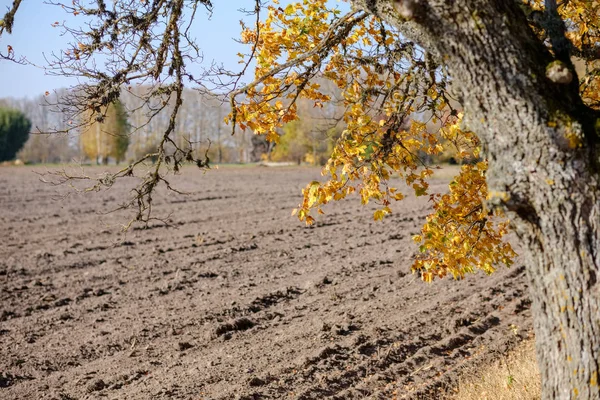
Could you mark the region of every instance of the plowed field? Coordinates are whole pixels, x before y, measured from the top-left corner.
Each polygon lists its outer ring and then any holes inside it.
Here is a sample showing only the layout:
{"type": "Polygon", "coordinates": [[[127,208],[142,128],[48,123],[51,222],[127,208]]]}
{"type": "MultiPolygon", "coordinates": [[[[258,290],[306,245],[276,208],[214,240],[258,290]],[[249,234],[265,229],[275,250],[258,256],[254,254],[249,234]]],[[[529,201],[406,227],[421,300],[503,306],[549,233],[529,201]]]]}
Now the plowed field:
{"type": "MultiPolygon", "coordinates": [[[[371,207],[361,207],[357,198],[331,205],[313,227],[306,227],[289,214],[300,201],[300,188],[320,175],[316,168],[224,168],[204,174],[191,168],[172,180],[178,188],[193,193],[185,197],[161,190],[154,200],[156,216],[169,217],[169,227],[154,221],[147,229],[134,227],[121,236],[117,224],[127,222],[127,213],[100,214],[118,206],[128,193],[128,185],[120,184],[106,192],[60,198],[68,190],[41,183],[30,167],[0,167],[0,225],[3,234],[0,246],[0,399],[343,399],[440,398],[440,391],[447,390],[461,373],[498,357],[532,328],[524,269],[518,263],[489,277],[479,274],[460,281],[444,280],[427,286],[409,271],[415,247],[410,236],[417,233],[430,208],[427,199],[408,198],[394,207],[394,214],[382,222],[373,222],[371,207]]],[[[447,183],[434,181],[433,188],[442,191],[447,183]]]]}

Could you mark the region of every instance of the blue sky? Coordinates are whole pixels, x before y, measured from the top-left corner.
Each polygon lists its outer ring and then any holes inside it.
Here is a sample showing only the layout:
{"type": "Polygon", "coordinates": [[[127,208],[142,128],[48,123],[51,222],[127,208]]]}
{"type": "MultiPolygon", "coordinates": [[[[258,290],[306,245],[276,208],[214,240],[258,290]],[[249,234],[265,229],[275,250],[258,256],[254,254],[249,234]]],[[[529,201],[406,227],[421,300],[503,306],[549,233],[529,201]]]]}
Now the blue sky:
{"type": "MultiPolygon", "coordinates": [[[[58,53],[69,42],[68,37],[61,36],[61,28],[52,28],[51,23],[64,21],[69,25],[74,25],[78,21],[56,6],[45,4],[40,0],[22,1],[15,18],[15,25],[12,35],[4,34],[0,41],[0,46],[4,51],[7,45],[11,45],[17,55],[23,55],[39,67],[18,65],[0,60],[0,97],[33,97],[58,88],[71,86],[78,83],[72,79],[47,75],[42,68],[46,63],[43,55],[50,56],[52,52],[58,53]]],[[[242,8],[253,9],[254,0],[215,0],[213,16],[209,20],[206,11],[197,16],[198,20],[194,27],[193,35],[197,38],[207,65],[213,60],[231,69],[237,69],[239,58],[235,55],[239,52],[245,52],[245,47],[235,42],[234,38],[239,38],[240,26],[239,21],[245,17],[238,10],[242,8]]],[[[13,0],[0,0],[0,13],[3,14],[13,0]]],[[[339,4],[340,8],[347,9],[347,4],[339,4]]],[[[332,0],[332,3],[340,1],[332,0]]],[[[281,1],[286,3],[291,1],[281,1]]]]}

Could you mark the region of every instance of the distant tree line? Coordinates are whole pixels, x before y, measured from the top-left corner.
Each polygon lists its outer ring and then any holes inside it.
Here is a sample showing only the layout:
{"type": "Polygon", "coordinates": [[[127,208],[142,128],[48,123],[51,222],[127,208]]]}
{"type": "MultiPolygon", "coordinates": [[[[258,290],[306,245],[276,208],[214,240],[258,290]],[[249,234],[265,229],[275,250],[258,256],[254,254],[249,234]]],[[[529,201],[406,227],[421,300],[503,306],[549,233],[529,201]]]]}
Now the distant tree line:
{"type": "MultiPolygon", "coordinates": [[[[0,99],[0,109],[20,110],[31,123],[31,132],[10,157],[3,159],[19,159],[26,163],[67,163],[76,160],[86,163],[105,164],[130,161],[155,152],[169,121],[169,113],[157,113],[148,123],[148,116],[156,112],[162,104],[144,101],[146,87],[134,87],[124,91],[121,100],[102,110],[101,118],[82,125],[82,129],[70,130],[69,134],[43,134],[47,132],[67,131],[76,121],[69,121],[64,113],[54,105],[58,96],[65,95],[62,90],[32,98],[10,98],[0,99]]],[[[300,100],[297,104],[300,120],[289,123],[282,130],[278,143],[268,143],[263,136],[254,135],[250,132],[239,130],[233,135],[224,120],[230,110],[230,106],[221,102],[216,97],[193,90],[185,90],[183,104],[180,109],[175,129],[175,141],[180,148],[188,148],[197,156],[207,155],[212,163],[245,163],[262,161],[289,162],[300,164],[323,165],[330,155],[336,140],[341,136],[345,126],[340,117],[344,109],[335,102],[327,103],[324,108],[314,107],[311,102],[300,100]]],[[[432,162],[447,162],[453,160],[454,152],[446,151],[432,162]]],[[[339,95],[337,88],[330,87],[332,99],[339,95]]]]}
{"type": "MultiPolygon", "coordinates": [[[[112,104],[107,109],[102,111],[100,120],[85,124],[82,128],[65,133],[44,134],[48,132],[65,131],[78,121],[69,121],[66,116],[55,104],[57,97],[64,94],[62,90],[32,98],[0,98],[0,109],[19,110],[30,122],[31,133],[10,158],[17,158],[26,163],[67,163],[77,159],[89,163],[105,164],[129,161],[155,152],[169,120],[168,113],[159,113],[148,122],[148,116],[156,111],[161,105],[142,101],[145,87],[136,87],[124,91],[120,101],[112,104]]],[[[256,136],[240,130],[232,136],[230,127],[225,124],[224,119],[230,111],[229,104],[223,104],[216,97],[188,89],[184,93],[185,100],[180,110],[174,137],[179,147],[188,147],[197,155],[207,155],[212,163],[243,163],[263,161],[283,161],[299,163],[322,164],[327,159],[333,140],[341,134],[342,129],[335,117],[341,112],[333,107],[324,110],[301,104],[302,123],[294,123],[286,127],[279,145],[267,143],[263,136],[256,136]]]]}

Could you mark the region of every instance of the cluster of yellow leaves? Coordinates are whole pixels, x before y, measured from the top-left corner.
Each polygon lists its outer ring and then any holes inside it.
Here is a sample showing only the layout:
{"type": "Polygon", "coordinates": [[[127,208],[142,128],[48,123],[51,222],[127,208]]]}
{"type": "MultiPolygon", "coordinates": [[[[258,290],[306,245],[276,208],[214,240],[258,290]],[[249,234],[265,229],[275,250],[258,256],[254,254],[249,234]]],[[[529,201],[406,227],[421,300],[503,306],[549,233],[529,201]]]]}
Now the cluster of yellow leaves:
{"type": "Polygon", "coordinates": [[[588,57],[584,63],[585,72],[580,78],[582,97],[589,105],[596,109],[600,109],[600,5],[600,1],[579,0],[577,1],[565,2],[563,10],[558,10],[573,23],[574,29],[567,34],[571,42],[588,57]]]}
{"type": "Polygon", "coordinates": [[[423,149],[432,155],[443,150],[435,136],[427,131],[426,124],[415,120],[409,123],[399,119],[400,115],[408,121],[408,116],[425,105],[438,110],[444,109],[445,103],[433,81],[428,88],[419,87],[418,71],[411,63],[417,52],[412,45],[404,49],[394,48],[395,53],[386,51],[402,42],[397,33],[389,30],[376,18],[357,13],[339,17],[337,10],[327,9],[327,0],[305,0],[301,3],[290,4],[284,8],[273,5],[268,7],[268,17],[255,29],[246,28],[242,33],[242,41],[253,45],[257,66],[255,76],[260,85],[250,85],[245,92],[245,102],[236,105],[235,118],[242,128],[250,127],[255,133],[267,135],[267,139],[277,141],[278,129],[285,123],[297,118],[294,100],[298,98],[310,98],[319,106],[331,99],[319,91],[319,84],[306,80],[318,73],[321,78],[329,79],[341,89],[345,108],[344,119],[346,128],[324,170],[331,177],[327,183],[309,185],[304,191],[304,201],[297,214],[308,223],[314,222],[309,211],[332,200],[339,200],[351,193],[359,192],[363,205],[375,200],[382,206],[373,216],[378,220],[391,211],[388,204],[392,201],[404,198],[397,188],[388,186],[389,177],[399,173],[418,195],[424,195],[428,187],[426,180],[433,172],[420,162],[418,155],[423,149]],[[329,46],[326,59],[318,50],[325,39],[329,46]],[[400,63],[401,51],[405,51],[404,71],[394,67],[400,63]],[[340,28],[338,32],[330,30],[337,22],[340,28]],[[414,104],[419,94],[421,104],[414,104]],[[271,72],[283,68],[277,75],[271,72]]]}
{"type": "MultiPolygon", "coordinates": [[[[406,186],[418,196],[429,195],[434,209],[419,235],[414,237],[421,251],[413,267],[427,281],[448,275],[458,278],[477,269],[492,273],[499,263],[510,265],[516,253],[503,238],[507,232],[508,220],[484,208],[483,201],[488,195],[486,180],[487,161],[479,161],[479,143],[475,134],[461,129],[461,116],[448,103],[441,74],[430,66],[426,56],[415,46],[375,17],[357,11],[340,17],[338,10],[328,8],[328,0],[306,0],[282,7],[275,1],[268,7],[266,19],[253,29],[245,27],[241,39],[253,48],[249,55],[256,59],[255,82],[245,88],[243,101],[236,103],[230,119],[275,142],[283,124],[298,118],[295,102],[299,97],[313,100],[316,108],[332,100],[322,92],[314,77],[331,81],[340,89],[344,108],[343,119],[346,127],[323,171],[329,177],[325,182],[313,181],[303,191],[303,201],[293,213],[308,224],[314,223],[313,210],[322,213],[321,205],[358,193],[363,204],[373,202],[379,205],[373,219],[380,220],[392,212],[391,203],[405,197],[399,185],[406,186]],[[453,180],[446,195],[430,195],[428,180],[435,172],[423,159],[446,151],[445,146],[453,146],[459,159],[473,163],[462,167],[460,175],[453,180]]],[[[569,31],[574,44],[582,48],[598,40],[597,16],[588,15],[591,9],[597,9],[599,2],[567,1],[558,8],[564,17],[579,24],[569,31]],[[582,9],[582,3],[591,4],[590,9],[582,9]],[[579,16],[586,21],[582,29],[579,16]]],[[[585,92],[596,88],[595,94],[589,94],[588,101],[599,95],[598,76],[587,76],[585,92]]],[[[524,1],[534,8],[539,6],[540,0],[524,1]]]]}
{"type": "Polygon", "coordinates": [[[413,270],[418,270],[425,281],[432,281],[434,277],[443,277],[450,273],[454,278],[462,278],[466,274],[479,269],[489,274],[493,272],[498,264],[502,263],[509,266],[516,255],[509,243],[502,240],[507,231],[508,221],[494,218],[497,211],[487,211],[480,200],[488,196],[485,175],[487,168],[487,162],[483,161],[473,165],[463,165],[461,172],[450,184],[450,192],[441,196],[433,196],[434,206],[434,213],[428,217],[420,235],[414,235],[413,240],[420,244],[420,254],[413,266],[413,270]]]}
{"type": "Polygon", "coordinates": [[[596,0],[564,0],[559,2],[558,11],[563,20],[567,21],[568,30],[566,34],[568,38],[577,49],[582,50],[589,48],[597,48],[597,45],[600,41],[600,1],[596,0]]]}
{"type": "MultiPolygon", "coordinates": [[[[310,57],[305,57],[323,38],[328,29],[331,16],[337,14],[338,10],[328,10],[326,6],[327,0],[307,0],[302,3],[290,4],[283,8],[275,1],[267,9],[267,18],[254,29],[244,28],[241,34],[241,41],[253,46],[253,56],[256,62],[255,77],[262,84],[247,86],[244,92],[247,102],[235,105],[235,115],[236,121],[242,129],[250,128],[255,134],[265,134],[268,140],[277,142],[278,138],[277,129],[286,123],[297,119],[297,111],[295,101],[298,97],[314,100],[317,106],[331,99],[319,91],[320,84],[306,80],[319,70],[320,59],[318,53],[310,57]],[[268,75],[277,68],[282,68],[282,74],[268,75]],[[284,65],[297,61],[301,56],[303,60],[288,68],[284,65]],[[292,92],[282,89],[286,87],[295,87],[299,89],[292,92]]],[[[247,57],[240,53],[241,63],[247,57]]],[[[233,119],[233,113],[228,120],[233,119]]]]}
{"type": "MultiPolygon", "coordinates": [[[[566,35],[576,50],[575,58],[579,73],[581,94],[585,102],[595,109],[600,109],[600,49],[598,45],[600,41],[600,0],[563,0],[558,2],[557,10],[561,17],[565,21],[567,29],[566,35]]],[[[540,12],[544,12],[544,0],[522,0],[532,9],[540,12]]]]}

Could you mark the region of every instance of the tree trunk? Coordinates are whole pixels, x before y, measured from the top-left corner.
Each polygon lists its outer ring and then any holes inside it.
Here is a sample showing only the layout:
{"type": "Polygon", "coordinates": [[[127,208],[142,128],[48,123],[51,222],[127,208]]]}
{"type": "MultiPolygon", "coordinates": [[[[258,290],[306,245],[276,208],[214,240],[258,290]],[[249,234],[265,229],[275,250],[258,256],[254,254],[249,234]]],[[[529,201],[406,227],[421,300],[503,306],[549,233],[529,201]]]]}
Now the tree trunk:
{"type": "MultiPolygon", "coordinates": [[[[600,241],[600,194],[597,188],[597,181],[577,178],[560,182],[557,189],[540,190],[536,198],[531,200],[533,207],[530,212],[535,221],[525,218],[517,222],[519,236],[528,253],[528,276],[531,283],[531,293],[539,363],[543,378],[544,398],[553,399],[581,398],[599,399],[598,375],[600,358],[600,290],[597,278],[600,262],[598,254],[600,241]]],[[[562,175],[556,179],[565,179],[562,175]]]]}
{"type": "Polygon", "coordinates": [[[477,133],[489,162],[488,181],[490,193],[501,193],[496,199],[509,213],[514,228],[521,240],[531,290],[538,359],[542,376],[543,399],[600,399],[598,376],[600,364],[600,284],[597,279],[600,268],[600,191],[598,137],[595,126],[598,115],[583,104],[579,96],[577,77],[570,83],[558,84],[546,78],[546,68],[554,59],[531,30],[517,1],[471,0],[460,1],[438,0],[352,0],[355,6],[373,13],[400,29],[407,38],[416,42],[447,66],[453,81],[453,89],[464,107],[466,127],[477,133]]]}

